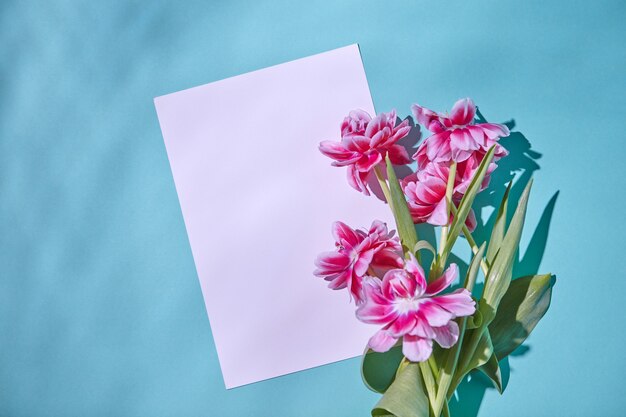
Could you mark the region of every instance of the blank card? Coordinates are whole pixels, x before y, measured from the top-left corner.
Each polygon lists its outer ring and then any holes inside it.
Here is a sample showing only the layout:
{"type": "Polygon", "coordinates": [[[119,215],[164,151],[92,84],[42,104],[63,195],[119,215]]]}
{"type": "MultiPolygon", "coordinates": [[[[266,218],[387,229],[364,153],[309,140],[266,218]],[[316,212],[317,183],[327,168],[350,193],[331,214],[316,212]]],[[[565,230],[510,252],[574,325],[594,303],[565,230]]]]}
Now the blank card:
{"type": "Polygon", "coordinates": [[[357,321],[347,291],[332,291],[326,288],[326,282],[312,275],[316,254],[335,248],[330,228],[333,221],[341,220],[355,228],[367,228],[375,218],[393,224],[388,208],[378,199],[361,195],[347,185],[345,168],[330,167],[330,160],[317,151],[320,140],[340,140],[340,124],[351,109],[360,108],[373,114],[374,110],[358,46],[346,47],[156,98],[155,103],[226,387],[231,388],[361,355],[375,328],[357,321]]]}

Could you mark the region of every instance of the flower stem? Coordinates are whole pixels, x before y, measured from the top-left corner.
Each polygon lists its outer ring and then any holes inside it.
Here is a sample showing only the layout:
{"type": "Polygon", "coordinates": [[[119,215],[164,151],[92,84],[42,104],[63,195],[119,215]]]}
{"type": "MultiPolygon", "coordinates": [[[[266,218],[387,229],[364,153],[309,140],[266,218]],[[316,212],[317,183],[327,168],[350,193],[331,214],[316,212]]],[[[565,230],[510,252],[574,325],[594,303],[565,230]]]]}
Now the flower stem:
{"type": "MultiPolygon", "coordinates": [[[[460,321],[460,325],[458,342],[449,350],[446,361],[439,374],[437,394],[435,401],[433,404],[433,409],[435,416],[439,416],[442,410],[447,408],[448,391],[451,385],[456,369],[462,346],[463,337],[466,328],[467,318],[463,317],[460,321]]],[[[445,410],[443,415],[446,415],[445,410]]]]}
{"type": "Polygon", "coordinates": [[[387,182],[382,172],[381,171],[379,166],[375,166],[374,171],[386,200],[390,207],[393,212],[393,209],[391,195],[387,182]]]}
{"type": "Polygon", "coordinates": [[[428,358],[428,362],[432,372],[434,378],[437,379],[439,375],[439,370],[437,364],[435,360],[434,355],[432,355],[428,358]]]}
{"type": "Polygon", "coordinates": [[[446,188],[446,193],[445,197],[446,203],[446,213],[447,223],[442,227],[441,232],[441,239],[439,251],[439,256],[442,256],[447,240],[450,221],[450,213],[452,204],[452,196],[454,189],[454,184],[456,177],[456,167],[457,169],[456,161],[453,161],[449,169],[449,174],[447,183],[446,188]]]}
{"type": "MultiPolygon", "coordinates": [[[[479,249],[474,238],[465,223],[462,227],[463,234],[464,234],[468,243],[469,244],[474,255],[478,253],[479,249]]],[[[483,257],[481,260],[481,268],[486,277],[489,270],[489,266],[487,262],[483,257]]],[[[455,216],[457,214],[457,210],[455,204],[451,204],[450,208],[455,216]]]]}
{"type": "Polygon", "coordinates": [[[442,412],[444,417],[450,417],[450,413],[447,401],[445,401],[443,405],[443,409],[442,412]]]}
{"type": "MultiPolygon", "coordinates": [[[[425,362],[419,362],[420,369],[423,377],[429,400],[431,407],[435,404],[435,402],[437,391],[437,387],[430,367],[428,363],[424,361],[425,362]]],[[[436,414],[435,417],[439,417],[436,414]]]]}
{"type": "MultiPolygon", "coordinates": [[[[464,356],[465,360],[461,363],[457,364],[459,369],[465,369],[469,365],[469,361],[473,356],[483,335],[484,329],[483,327],[479,327],[473,331],[468,347],[466,348],[464,356]]],[[[455,388],[461,381],[460,377],[456,377],[452,382],[447,389],[446,397],[450,397],[453,393],[455,388]]]]}

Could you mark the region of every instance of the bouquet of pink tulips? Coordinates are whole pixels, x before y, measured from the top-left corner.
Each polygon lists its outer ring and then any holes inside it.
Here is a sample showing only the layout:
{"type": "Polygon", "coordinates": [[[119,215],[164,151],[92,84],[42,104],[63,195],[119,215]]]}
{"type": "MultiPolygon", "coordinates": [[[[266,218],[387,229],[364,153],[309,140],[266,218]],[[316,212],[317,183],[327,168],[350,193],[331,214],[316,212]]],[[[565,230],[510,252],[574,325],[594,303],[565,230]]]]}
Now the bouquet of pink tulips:
{"type": "Polygon", "coordinates": [[[510,183],[499,206],[488,242],[476,243],[472,235],[476,220],[472,207],[475,197],[489,186],[490,175],[508,152],[498,141],[510,133],[505,125],[475,122],[476,108],[471,99],[462,99],[455,103],[449,115],[437,113],[418,105],[411,107],[416,121],[432,133],[421,143],[412,157],[398,141],[407,136],[411,128],[407,119],[397,124],[395,112],[382,113],[373,118],[362,110],[351,111],[341,124],[341,142],[322,141],[319,148],[338,167],[346,167],[348,182],[352,188],[367,195],[375,190],[380,192],[394,214],[398,235],[383,222],[374,220],[369,229],[354,229],[339,221],[331,226],[336,250],[318,255],[314,274],[325,279],[332,290],[346,289],[356,305],[357,320],[381,326],[370,338],[362,363],[363,382],[371,389],[384,395],[372,411],[373,416],[421,417],[449,415],[448,402],[459,384],[469,372],[480,370],[503,392],[499,362],[521,345],[548,309],[554,278],[551,274],[527,276],[513,279],[512,270],[522,231],[531,184],[527,185],[509,222],[507,216],[510,183]],[[461,234],[474,254],[457,290],[448,289],[460,276],[456,263],[448,263],[451,251],[461,234]],[[418,222],[442,227],[437,248],[417,236],[415,226],[418,222]],[[410,164],[416,160],[416,171],[398,180],[397,167],[410,164]],[[433,260],[426,273],[421,251],[431,251],[433,260]],[[485,278],[482,294],[473,292],[480,271],[485,278]]]}

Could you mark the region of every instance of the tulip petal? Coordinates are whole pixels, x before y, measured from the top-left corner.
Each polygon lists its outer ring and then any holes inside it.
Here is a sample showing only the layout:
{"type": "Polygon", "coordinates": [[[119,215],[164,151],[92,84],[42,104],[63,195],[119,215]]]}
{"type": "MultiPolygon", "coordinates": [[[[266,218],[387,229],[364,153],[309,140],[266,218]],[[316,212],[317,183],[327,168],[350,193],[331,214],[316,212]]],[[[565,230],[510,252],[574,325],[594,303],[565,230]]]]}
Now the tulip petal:
{"type": "Polygon", "coordinates": [[[412,335],[421,337],[431,339],[435,338],[436,334],[433,328],[424,320],[418,318],[414,327],[410,333],[412,335]]]}
{"type": "Polygon", "coordinates": [[[451,321],[447,324],[449,325],[433,328],[435,335],[434,339],[441,347],[445,348],[449,348],[453,346],[457,342],[459,335],[459,329],[458,325],[455,321],[451,321]]]}
{"type": "Polygon", "coordinates": [[[382,161],[382,157],[380,153],[376,151],[366,154],[362,157],[356,163],[356,169],[361,172],[369,172],[375,166],[382,161]]]}
{"type": "Polygon", "coordinates": [[[428,286],[426,290],[426,295],[435,295],[439,293],[449,286],[457,279],[459,270],[457,265],[453,262],[446,270],[442,276],[431,282],[428,286]]]}
{"type": "MultiPolygon", "coordinates": [[[[430,326],[435,327],[439,327],[445,325],[456,316],[453,313],[439,305],[438,301],[436,301],[436,298],[432,298],[425,301],[421,303],[419,312],[420,316],[426,320],[430,326]]],[[[443,297],[436,297],[441,298],[443,297]]]]}
{"type": "Polygon", "coordinates": [[[391,334],[397,337],[410,333],[413,329],[415,325],[417,320],[415,315],[412,311],[407,313],[402,314],[398,314],[394,321],[390,324],[388,329],[391,334]]]}
{"type": "Polygon", "coordinates": [[[469,98],[459,100],[454,104],[450,113],[450,118],[453,124],[460,126],[464,126],[471,123],[474,118],[476,110],[474,102],[469,98]]]}
{"type": "Polygon", "coordinates": [[[371,349],[376,352],[386,352],[394,346],[398,339],[392,336],[385,330],[380,330],[372,336],[369,340],[368,344],[371,349]]]}
{"type": "Polygon", "coordinates": [[[351,247],[357,246],[360,242],[359,236],[357,234],[353,229],[344,223],[340,221],[335,221],[332,226],[332,234],[336,242],[342,244],[347,244],[351,247]]]}
{"type": "Polygon", "coordinates": [[[406,358],[413,362],[422,362],[428,359],[432,353],[432,340],[419,337],[420,336],[405,335],[403,338],[403,353],[406,358]]]}
{"type": "Polygon", "coordinates": [[[426,220],[429,224],[443,226],[448,224],[449,220],[447,205],[445,198],[440,201],[434,208],[430,216],[426,220]]]}
{"type": "Polygon", "coordinates": [[[497,138],[509,136],[510,132],[508,128],[504,125],[500,124],[486,123],[478,124],[476,126],[482,129],[486,137],[490,139],[497,139],[497,138]]]}
{"type": "Polygon", "coordinates": [[[346,269],[350,265],[351,261],[349,257],[346,254],[338,252],[323,252],[316,258],[315,263],[317,267],[316,271],[314,271],[315,276],[320,276],[327,275],[330,273],[335,273],[340,272],[346,269]]]}
{"type": "Polygon", "coordinates": [[[410,164],[411,160],[405,147],[400,145],[396,144],[389,147],[388,154],[389,158],[394,165],[403,165],[410,164]]]}
{"type": "MultiPolygon", "coordinates": [[[[432,306],[437,305],[438,307],[447,311],[453,316],[451,318],[467,316],[473,314],[475,311],[475,303],[467,289],[461,288],[449,294],[444,295],[431,298],[430,303],[432,306]]],[[[428,321],[431,325],[436,326],[437,325],[428,321]]],[[[442,323],[437,326],[441,326],[446,323],[442,323]]]]}
{"type": "Polygon", "coordinates": [[[375,251],[372,249],[365,251],[359,253],[354,265],[354,271],[357,276],[361,276],[365,275],[372,261],[375,251]]]}

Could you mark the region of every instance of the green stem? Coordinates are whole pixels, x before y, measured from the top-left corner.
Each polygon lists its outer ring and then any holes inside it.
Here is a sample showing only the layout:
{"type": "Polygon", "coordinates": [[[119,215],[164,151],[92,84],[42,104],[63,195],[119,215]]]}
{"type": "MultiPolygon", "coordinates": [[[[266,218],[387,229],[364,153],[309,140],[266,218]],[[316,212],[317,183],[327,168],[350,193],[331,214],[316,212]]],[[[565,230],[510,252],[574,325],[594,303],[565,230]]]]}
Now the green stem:
{"type": "Polygon", "coordinates": [[[435,379],[436,380],[439,376],[439,370],[437,366],[437,364],[435,360],[434,355],[432,355],[428,358],[428,362],[432,372],[433,376],[435,379]]]}
{"type": "Polygon", "coordinates": [[[460,322],[459,337],[458,341],[451,349],[448,354],[446,362],[439,374],[437,394],[435,401],[433,404],[433,409],[435,416],[439,416],[443,408],[447,408],[448,391],[451,385],[456,369],[461,350],[464,332],[466,328],[467,318],[463,317],[460,322]]]}
{"type": "Polygon", "coordinates": [[[450,417],[450,413],[447,401],[445,401],[443,407],[443,416],[446,417],[450,417]]]}
{"type": "MultiPolygon", "coordinates": [[[[479,327],[474,332],[470,341],[469,346],[466,350],[465,358],[469,358],[473,357],[475,351],[480,341],[484,327],[479,327]]],[[[447,389],[446,397],[449,399],[460,382],[460,378],[456,377],[452,382],[447,389]]],[[[472,274],[474,275],[464,283],[464,287],[471,293],[474,287],[476,279],[476,274],[472,274]]],[[[459,340],[457,345],[461,346],[466,328],[466,318],[464,318],[459,333],[459,340]]],[[[464,369],[468,366],[467,359],[461,366],[457,366],[461,369],[464,369]]],[[[455,370],[453,370],[451,375],[454,375],[455,370]]]]}
{"type": "MultiPolygon", "coordinates": [[[[437,385],[438,387],[436,402],[433,407],[435,414],[443,407],[444,413],[447,406],[447,402],[451,389],[452,393],[458,384],[457,380],[453,380],[456,370],[463,344],[462,344],[467,325],[467,317],[464,317],[460,320],[458,342],[449,351],[443,369],[440,371],[437,385]]],[[[464,287],[471,293],[474,287],[476,279],[476,274],[469,273],[464,283],[464,287]]],[[[464,363],[460,369],[464,369],[467,365],[464,363]]],[[[472,349],[476,350],[477,342],[472,349]]],[[[478,337],[477,341],[481,340],[478,337]]]]}
{"type": "Polygon", "coordinates": [[[454,184],[456,177],[456,163],[457,162],[453,161],[449,169],[449,174],[447,183],[446,188],[446,218],[448,219],[446,225],[443,226],[441,230],[441,239],[439,251],[439,256],[442,256],[446,245],[447,240],[450,221],[450,213],[452,204],[452,196],[454,188],[454,184]]]}
{"type": "MultiPolygon", "coordinates": [[[[474,238],[466,225],[465,224],[462,226],[462,230],[471,249],[474,255],[478,254],[479,249],[474,238]]],[[[486,278],[487,274],[488,276],[489,266],[487,262],[484,257],[481,260],[481,268],[486,278]]],[[[450,208],[455,216],[457,214],[457,210],[455,204],[451,204],[450,208]]]]}
{"type": "MultiPolygon", "coordinates": [[[[484,331],[484,327],[477,327],[473,333],[463,357],[467,359],[457,365],[459,369],[465,369],[469,365],[469,361],[473,356],[479,343],[484,331]]],[[[462,377],[458,377],[453,379],[447,390],[446,396],[450,398],[456,388],[461,381],[462,377]]],[[[459,344],[461,341],[459,339],[459,344]]]]}
{"type": "MultiPolygon", "coordinates": [[[[435,381],[432,372],[428,363],[426,362],[420,362],[419,364],[426,388],[429,400],[429,404],[432,406],[436,398],[437,389],[435,381]]],[[[435,417],[439,417],[436,414],[435,417]]]]}
{"type": "Polygon", "coordinates": [[[392,204],[391,194],[385,178],[382,172],[381,171],[379,166],[374,167],[374,171],[386,200],[390,207],[392,211],[394,210],[392,204]]]}

